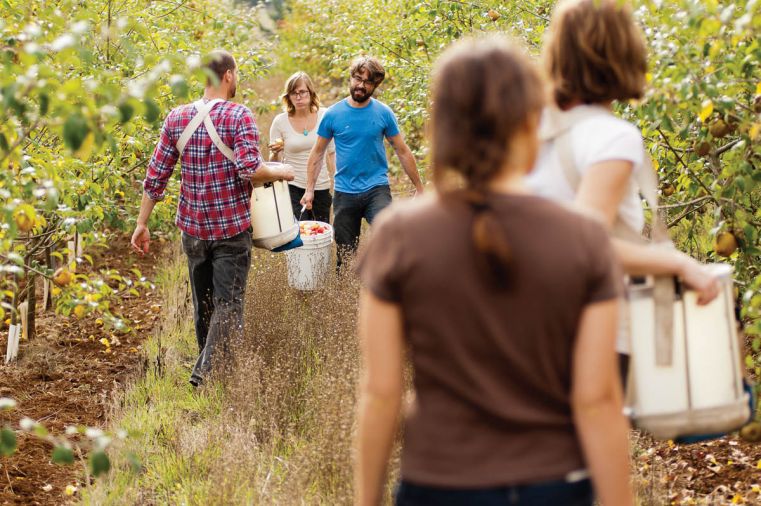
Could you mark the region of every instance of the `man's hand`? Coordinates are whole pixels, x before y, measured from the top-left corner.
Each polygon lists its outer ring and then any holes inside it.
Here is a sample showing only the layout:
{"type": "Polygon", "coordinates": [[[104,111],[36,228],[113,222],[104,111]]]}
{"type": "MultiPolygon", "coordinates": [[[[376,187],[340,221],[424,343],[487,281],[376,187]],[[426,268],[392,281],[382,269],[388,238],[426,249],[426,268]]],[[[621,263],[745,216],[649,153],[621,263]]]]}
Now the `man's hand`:
{"type": "Polygon", "coordinates": [[[296,177],[292,166],[288,164],[282,164],[278,163],[263,163],[253,172],[240,172],[239,177],[256,185],[282,180],[287,181],[291,181],[296,177]]]}
{"type": "Polygon", "coordinates": [[[287,181],[291,181],[295,179],[295,173],[293,167],[289,164],[283,164],[280,169],[279,179],[287,181]]]}
{"type": "Polygon", "coordinates": [[[149,252],[150,234],[148,228],[146,225],[138,223],[132,236],[131,243],[132,248],[141,256],[149,252]]]}
{"type": "Polygon", "coordinates": [[[306,209],[311,210],[312,208],[313,201],[314,197],[314,191],[312,190],[306,190],[300,202],[302,206],[306,206],[306,209]]]}

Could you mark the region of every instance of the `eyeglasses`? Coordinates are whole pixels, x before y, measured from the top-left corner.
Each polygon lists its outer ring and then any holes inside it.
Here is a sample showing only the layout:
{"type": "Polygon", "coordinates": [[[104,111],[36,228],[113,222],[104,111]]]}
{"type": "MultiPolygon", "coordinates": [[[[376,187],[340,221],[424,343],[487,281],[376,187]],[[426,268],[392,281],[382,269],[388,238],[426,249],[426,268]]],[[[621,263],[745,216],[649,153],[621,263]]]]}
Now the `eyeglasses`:
{"type": "Polygon", "coordinates": [[[300,91],[293,91],[289,93],[290,96],[294,98],[298,97],[299,98],[304,98],[310,96],[310,92],[307,90],[302,90],[300,91]]]}
{"type": "Polygon", "coordinates": [[[368,79],[363,79],[360,77],[356,75],[351,75],[351,80],[357,84],[362,84],[366,86],[370,86],[374,87],[376,83],[372,80],[368,79]]]}

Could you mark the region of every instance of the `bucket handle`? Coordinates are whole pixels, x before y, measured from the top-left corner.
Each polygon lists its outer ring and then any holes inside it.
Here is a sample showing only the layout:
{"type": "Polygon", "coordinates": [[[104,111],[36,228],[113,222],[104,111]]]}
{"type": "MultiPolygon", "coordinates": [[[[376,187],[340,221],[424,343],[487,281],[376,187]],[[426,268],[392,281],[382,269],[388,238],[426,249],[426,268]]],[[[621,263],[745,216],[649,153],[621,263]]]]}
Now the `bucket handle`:
{"type": "MultiPolygon", "coordinates": [[[[302,205],[302,207],[299,216],[298,221],[302,221],[302,218],[304,213],[306,209],[306,205],[302,205]]],[[[310,211],[313,220],[316,220],[316,216],[313,209],[308,210],[310,211]]]]}

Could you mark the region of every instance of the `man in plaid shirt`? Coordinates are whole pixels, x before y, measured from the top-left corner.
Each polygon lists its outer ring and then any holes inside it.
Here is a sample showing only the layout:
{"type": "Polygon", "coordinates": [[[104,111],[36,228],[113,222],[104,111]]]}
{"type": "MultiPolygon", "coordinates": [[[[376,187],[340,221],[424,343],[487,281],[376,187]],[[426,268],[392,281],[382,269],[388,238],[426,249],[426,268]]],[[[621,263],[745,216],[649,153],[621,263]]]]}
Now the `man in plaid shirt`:
{"type": "Polygon", "coordinates": [[[234,58],[226,51],[216,50],[209,55],[207,67],[218,79],[208,79],[203,99],[204,104],[215,99],[223,99],[212,107],[209,116],[222,142],[234,152],[234,162],[229,160],[215,144],[203,124],[194,131],[181,154],[177,147],[179,139],[197,111],[193,103],[178,107],[171,111],[163,125],[160,138],[148,167],[139,216],[132,238],[132,246],[140,255],[148,252],[150,237],[147,223],[156,202],[164,198],[164,192],[178,160],[181,164],[181,186],[176,222],[182,233],[182,246],[187,256],[194,307],[195,330],[200,354],[191,376],[190,383],[197,387],[211,370],[215,349],[219,346],[228,352],[231,334],[243,331],[243,305],[252,247],[250,207],[251,184],[293,179],[293,169],[268,167],[262,163],[258,145],[260,136],[253,116],[248,107],[229,101],[236,94],[237,68],[234,58]]]}

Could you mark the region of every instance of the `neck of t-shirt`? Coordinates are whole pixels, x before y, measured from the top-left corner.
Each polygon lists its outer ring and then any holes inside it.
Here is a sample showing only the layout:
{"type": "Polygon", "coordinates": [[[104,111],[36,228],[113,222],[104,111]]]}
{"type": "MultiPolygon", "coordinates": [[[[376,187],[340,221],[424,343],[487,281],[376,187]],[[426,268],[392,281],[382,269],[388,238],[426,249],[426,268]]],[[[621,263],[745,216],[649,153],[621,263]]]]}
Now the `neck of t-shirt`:
{"type": "Polygon", "coordinates": [[[347,105],[353,109],[363,109],[369,107],[374,99],[371,97],[369,98],[365,101],[360,103],[355,101],[350,97],[347,97],[346,101],[347,105]],[[364,104],[362,105],[352,105],[356,103],[360,104],[364,104]]]}

